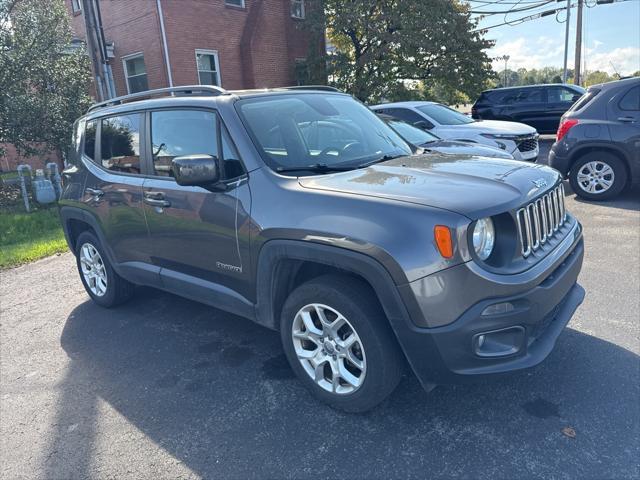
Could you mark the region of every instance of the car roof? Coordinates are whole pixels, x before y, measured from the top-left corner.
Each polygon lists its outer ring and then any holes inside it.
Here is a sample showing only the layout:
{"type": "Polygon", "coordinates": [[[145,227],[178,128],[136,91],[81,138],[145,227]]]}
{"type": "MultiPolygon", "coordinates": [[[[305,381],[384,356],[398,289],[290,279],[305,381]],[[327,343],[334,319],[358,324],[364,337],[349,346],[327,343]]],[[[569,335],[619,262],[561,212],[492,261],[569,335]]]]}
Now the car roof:
{"type": "Polygon", "coordinates": [[[379,108],[400,107],[416,107],[420,106],[429,105],[439,104],[438,102],[426,101],[402,101],[400,102],[394,102],[379,104],[370,107],[373,108],[379,108]]]}
{"type": "MultiPolygon", "coordinates": [[[[227,90],[220,89],[216,94],[192,93],[171,95],[172,90],[180,91],[180,87],[165,89],[151,90],[147,92],[142,92],[139,99],[134,95],[123,96],[93,105],[83,117],[89,119],[122,113],[144,110],[168,108],[174,107],[213,108],[222,103],[232,103],[240,99],[267,96],[278,96],[308,94],[315,94],[349,96],[349,95],[331,87],[319,86],[317,87],[286,87],[257,89],[227,90]],[[156,93],[163,94],[167,92],[167,96],[153,98],[156,93]],[[132,101],[128,101],[128,97],[132,97],[132,101]],[[152,98],[145,98],[146,94],[152,98]]],[[[191,87],[183,87],[187,89],[191,87]]]]}
{"type": "Polygon", "coordinates": [[[531,89],[538,88],[555,86],[576,87],[583,88],[578,85],[559,83],[548,83],[544,84],[540,84],[526,85],[496,88],[485,90],[482,93],[501,91],[506,91],[520,89],[531,89]]]}
{"type": "Polygon", "coordinates": [[[628,77],[630,78],[625,78],[618,80],[603,83],[589,86],[589,89],[607,89],[612,88],[625,87],[636,83],[640,84],[640,77],[628,77]]]}

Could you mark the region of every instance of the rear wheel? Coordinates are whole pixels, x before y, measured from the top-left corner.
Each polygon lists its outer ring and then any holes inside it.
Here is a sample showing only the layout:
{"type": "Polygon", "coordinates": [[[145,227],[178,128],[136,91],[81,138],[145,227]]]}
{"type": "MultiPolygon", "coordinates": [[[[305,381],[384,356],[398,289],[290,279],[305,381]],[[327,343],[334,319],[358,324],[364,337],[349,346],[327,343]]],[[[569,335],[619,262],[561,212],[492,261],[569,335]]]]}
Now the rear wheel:
{"type": "Polygon", "coordinates": [[[78,270],[85,289],[93,301],[104,307],[112,307],[123,303],[132,296],[135,286],[118,275],[113,269],[100,243],[93,233],[88,231],[80,234],[76,242],[76,257],[78,270]]]}
{"type": "Polygon", "coordinates": [[[335,408],[352,412],[366,411],[384,400],[397,386],[402,373],[403,359],[393,333],[375,296],[368,287],[356,279],[332,275],[326,275],[304,284],[292,292],[284,305],[281,321],[281,337],[286,355],[293,370],[314,396],[335,408]]]}
{"type": "Polygon", "coordinates": [[[614,155],[610,153],[602,151],[594,151],[586,154],[579,158],[573,165],[569,174],[569,179],[573,190],[578,196],[590,200],[605,200],[610,199],[618,195],[624,188],[627,182],[627,173],[624,165],[620,159],[614,155]]]}

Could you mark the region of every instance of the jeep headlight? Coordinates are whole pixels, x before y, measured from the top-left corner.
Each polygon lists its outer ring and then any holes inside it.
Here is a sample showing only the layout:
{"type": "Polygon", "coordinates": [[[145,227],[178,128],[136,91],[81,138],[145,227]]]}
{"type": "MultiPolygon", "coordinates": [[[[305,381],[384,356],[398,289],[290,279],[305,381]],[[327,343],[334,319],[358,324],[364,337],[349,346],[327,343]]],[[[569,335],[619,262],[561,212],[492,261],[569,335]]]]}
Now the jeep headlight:
{"type": "Polygon", "coordinates": [[[473,229],[472,238],[473,246],[477,256],[482,260],[486,260],[492,253],[495,243],[495,231],[492,219],[490,218],[484,218],[477,221],[473,229]]]}

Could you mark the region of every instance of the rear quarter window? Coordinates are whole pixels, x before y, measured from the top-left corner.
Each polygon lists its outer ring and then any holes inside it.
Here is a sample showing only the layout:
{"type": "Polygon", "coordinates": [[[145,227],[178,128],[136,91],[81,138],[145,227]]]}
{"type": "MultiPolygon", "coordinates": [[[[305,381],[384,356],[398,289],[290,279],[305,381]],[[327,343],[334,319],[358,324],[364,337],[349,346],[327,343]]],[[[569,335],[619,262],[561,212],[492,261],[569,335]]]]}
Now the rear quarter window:
{"type": "Polygon", "coordinates": [[[636,111],[640,110],[640,86],[636,86],[627,91],[620,101],[619,106],[621,110],[632,111],[636,111]]]}
{"type": "Polygon", "coordinates": [[[597,95],[601,91],[598,89],[590,89],[577,100],[568,111],[570,112],[579,110],[583,108],[591,102],[597,95]]]}

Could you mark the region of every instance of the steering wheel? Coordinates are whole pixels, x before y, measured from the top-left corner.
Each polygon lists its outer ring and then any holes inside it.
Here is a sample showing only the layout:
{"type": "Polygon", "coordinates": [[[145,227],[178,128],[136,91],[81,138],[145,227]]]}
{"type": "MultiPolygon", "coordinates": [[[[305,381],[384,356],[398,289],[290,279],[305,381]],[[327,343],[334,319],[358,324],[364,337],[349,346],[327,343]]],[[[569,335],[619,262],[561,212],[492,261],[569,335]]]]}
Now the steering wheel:
{"type": "Polygon", "coordinates": [[[330,153],[333,152],[337,153],[337,155],[331,155],[331,157],[340,157],[344,155],[354,148],[361,146],[361,142],[357,141],[352,141],[342,146],[331,145],[326,147],[320,152],[319,157],[329,156],[330,153]]]}

